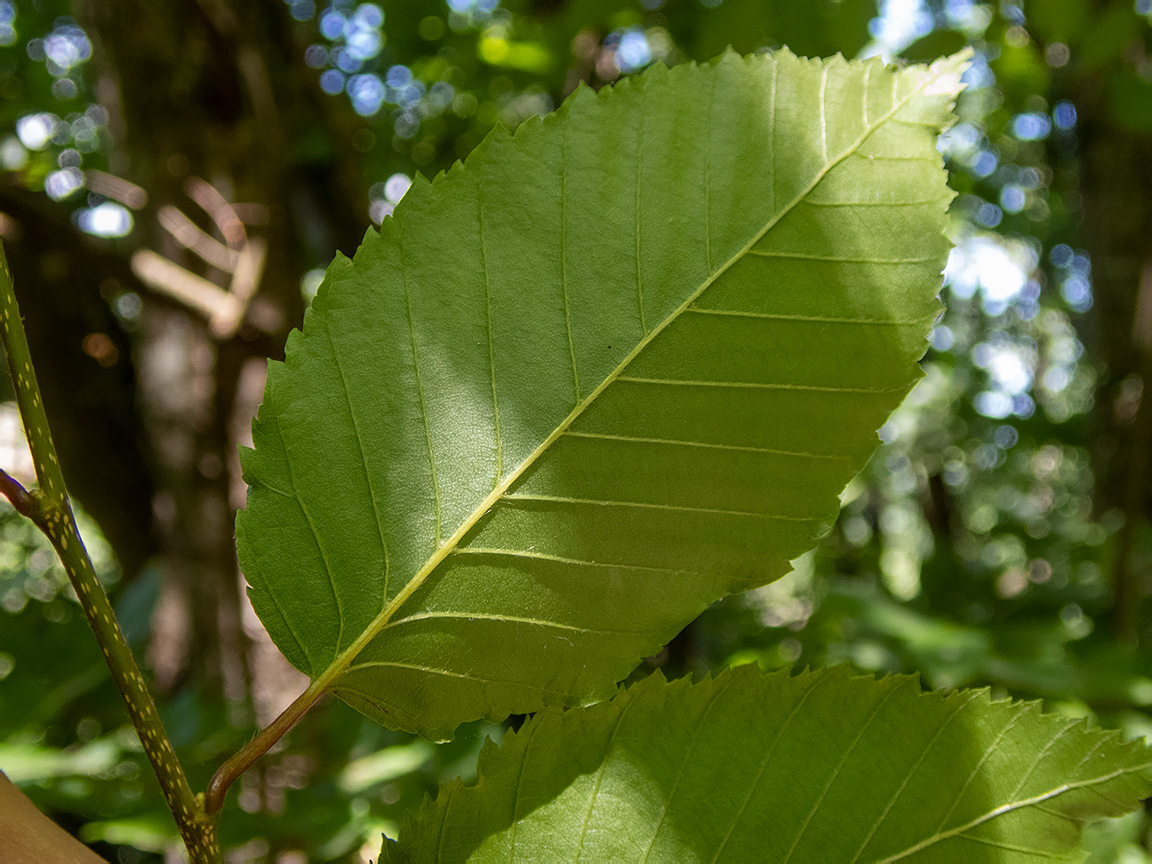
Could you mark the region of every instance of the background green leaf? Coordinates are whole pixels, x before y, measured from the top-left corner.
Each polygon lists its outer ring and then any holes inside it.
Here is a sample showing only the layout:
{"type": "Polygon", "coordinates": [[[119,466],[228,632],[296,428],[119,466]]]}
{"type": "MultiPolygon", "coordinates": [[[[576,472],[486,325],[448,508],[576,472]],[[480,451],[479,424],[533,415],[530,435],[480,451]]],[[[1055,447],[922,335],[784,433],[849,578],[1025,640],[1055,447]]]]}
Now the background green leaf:
{"type": "Polygon", "coordinates": [[[583,710],[542,713],[481,755],[477,784],[448,783],[404,828],[398,845],[384,848],[384,861],[591,860],[598,861],[949,862],[1081,860],[1075,849],[1084,822],[1133,810],[1152,789],[1152,761],[1146,746],[1123,743],[1117,733],[1091,730],[1083,720],[1040,714],[1039,704],[989,700],[988,691],[922,692],[916,677],[860,678],[841,667],[791,675],[787,670],[765,676],[753,667],[741,667],[693,686],[685,679],[668,684],[655,674],[609,702],[583,710]]]}
{"type": "Polygon", "coordinates": [[[419,180],[378,234],[369,233],[353,261],[336,260],[282,366],[274,364],[245,469],[252,490],[236,531],[254,606],[280,648],[298,668],[384,724],[442,739],[463,721],[606,697],[619,680],[719,596],[771,581],[828,528],[837,510],[837,494],[876,446],[875,430],[917,379],[948,244],[941,234],[950,197],[934,138],[949,121],[964,57],[896,72],[879,62],[805,61],[785,52],[651,71],[596,94],[583,87],[555,114],[491,136],[468,161],[431,184],[419,180]]]}

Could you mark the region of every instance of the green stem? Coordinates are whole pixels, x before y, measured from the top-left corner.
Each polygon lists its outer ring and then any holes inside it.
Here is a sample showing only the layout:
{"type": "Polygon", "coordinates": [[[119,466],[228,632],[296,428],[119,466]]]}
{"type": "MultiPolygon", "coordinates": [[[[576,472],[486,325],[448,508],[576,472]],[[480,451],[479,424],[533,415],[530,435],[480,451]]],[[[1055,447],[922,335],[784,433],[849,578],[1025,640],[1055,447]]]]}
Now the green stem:
{"type": "Polygon", "coordinates": [[[80,537],[44,411],[4,249],[0,243],[0,329],[24,428],[27,436],[40,489],[29,493],[7,474],[0,473],[0,490],[20,513],[30,518],[48,537],[59,556],[119,690],[194,864],[216,864],[221,861],[214,819],[208,817],[200,800],[193,794],[182,767],[171,746],[154,703],[80,537]]]}

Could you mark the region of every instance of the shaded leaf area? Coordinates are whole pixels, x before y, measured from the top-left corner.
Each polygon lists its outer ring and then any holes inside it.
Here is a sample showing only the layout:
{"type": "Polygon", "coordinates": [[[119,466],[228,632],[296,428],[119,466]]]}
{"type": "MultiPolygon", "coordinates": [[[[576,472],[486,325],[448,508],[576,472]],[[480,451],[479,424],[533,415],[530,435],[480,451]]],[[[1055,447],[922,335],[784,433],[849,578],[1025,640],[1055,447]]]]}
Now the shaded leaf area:
{"type": "Polygon", "coordinates": [[[686,678],[669,684],[655,674],[608,702],[586,709],[542,713],[482,754],[477,784],[450,783],[405,826],[398,844],[386,844],[381,860],[397,862],[500,860],[867,862],[981,862],[1081,860],[1075,848],[1084,822],[1133,810],[1152,789],[1152,759],[1147,748],[1091,728],[1082,720],[1040,713],[1039,704],[990,700],[987,690],[923,693],[916,677],[860,678],[841,666],[792,676],[786,671],[766,675],[747,665],[692,686],[686,678]]]}
{"type": "Polygon", "coordinates": [[[237,525],[238,544],[253,603],[276,643],[295,665],[354,706],[389,726],[443,739],[463,721],[605,698],[625,675],[718,597],[773,580],[826,530],[837,510],[837,495],[878,443],[874,432],[917,380],[948,244],[941,234],[950,197],[934,137],[950,120],[963,57],[897,72],[873,62],[806,61],[786,52],[650,71],[596,94],[583,87],[555,114],[491,136],[466,162],[431,183],[417,182],[378,234],[370,231],[354,259],[334,262],[284,365],[274,364],[245,468],[250,500],[237,525]]]}

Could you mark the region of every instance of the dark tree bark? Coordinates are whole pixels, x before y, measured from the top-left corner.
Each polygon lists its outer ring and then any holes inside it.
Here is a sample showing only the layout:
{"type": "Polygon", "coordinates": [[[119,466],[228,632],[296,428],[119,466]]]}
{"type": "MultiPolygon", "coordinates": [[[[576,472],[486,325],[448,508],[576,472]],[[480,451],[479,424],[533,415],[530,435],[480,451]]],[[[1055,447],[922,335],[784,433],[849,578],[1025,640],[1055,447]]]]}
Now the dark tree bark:
{"type": "Polygon", "coordinates": [[[124,290],[142,290],[121,251],[82,235],[71,223],[65,210],[43,196],[14,186],[0,187],[0,211],[4,212],[6,249],[58,454],[73,495],[93,517],[114,549],[126,578],[131,579],[158,549],[151,527],[152,476],[143,454],[142,433],[137,414],[131,344],[104,298],[124,290]]]}
{"type": "Polygon", "coordinates": [[[204,693],[243,695],[246,651],[233,538],[234,507],[240,502],[237,451],[254,407],[252,376],[266,356],[280,356],[286,334],[302,319],[301,275],[339,249],[351,254],[367,225],[367,197],[350,137],[359,121],[319,90],[283,4],[180,0],[170,4],[77,2],[77,17],[92,39],[97,97],[110,114],[112,172],[144,189],[148,199],[131,237],[113,244],[92,242],[75,230],[54,231],[51,224],[67,221],[65,212],[43,200],[25,202],[13,192],[0,203],[22,232],[13,262],[45,393],[72,487],[100,523],[128,574],[157,555],[167,581],[159,615],[165,623],[153,655],[161,685],[174,686],[191,673],[204,693]],[[234,255],[255,237],[267,247],[264,267],[240,325],[220,331],[202,313],[141,285],[129,264],[133,254],[144,248],[227,290],[234,275],[185,250],[159,222],[179,210],[234,255]],[[130,335],[119,330],[99,289],[110,278],[141,292],[145,300],[138,330],[130,335]],[[79,349],[86,334],[106,333],[118,356],[107,369],[79,349]],[[297,160],[292,145],[305,132],[326,146],[306,164],[297,160]],[[249,206],[209,214],[201,205],[213,198],[249,206]],[[171,646],[180,630],[186,634],[183,646],[171,646]],[[241,226],[236,214],[263,224],[241,226]]]}
{"type": "Polygon", "coordinates": [[[1148,576],[1138,564],[1136,542],[1148,519],[1150,479],[1149,462],[1152,449],[1152,278],[1152,174],[1152,136],[1126,127],[1116,121],[1108,108],[1105,75],[1084,81],[1077,96],[1081,152],[1080,192],[1083,197],[1085,246],[1091,257],[1094,305],[1084,337],[1092,355],[1103,360],[1103,375],[1098,385],[1094,415],[1093,453],[1096,470],[1096,510],[1120,510],[1125,520],[1116,538],[1113,558],[1114,616],[1119,637],[1131,645],[1143,638],[1143,605],[1149,589],[1148,576]]]}

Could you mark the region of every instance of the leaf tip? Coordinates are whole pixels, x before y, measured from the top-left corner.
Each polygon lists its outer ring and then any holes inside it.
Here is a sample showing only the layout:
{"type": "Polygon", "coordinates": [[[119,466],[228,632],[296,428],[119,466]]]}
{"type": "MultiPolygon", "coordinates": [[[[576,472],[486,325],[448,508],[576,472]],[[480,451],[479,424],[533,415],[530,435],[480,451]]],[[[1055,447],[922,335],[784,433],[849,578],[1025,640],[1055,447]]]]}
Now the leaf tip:
{"type": "Polygon", "coordinates": [[[963,75],[967,70],[974,52],[972,48],[968,46],[955,54],[935,61],[928,67],[929,74],[933,77],[924,89],[924,95],[957,95],[967,86],[962,80],[963,75]]]}

